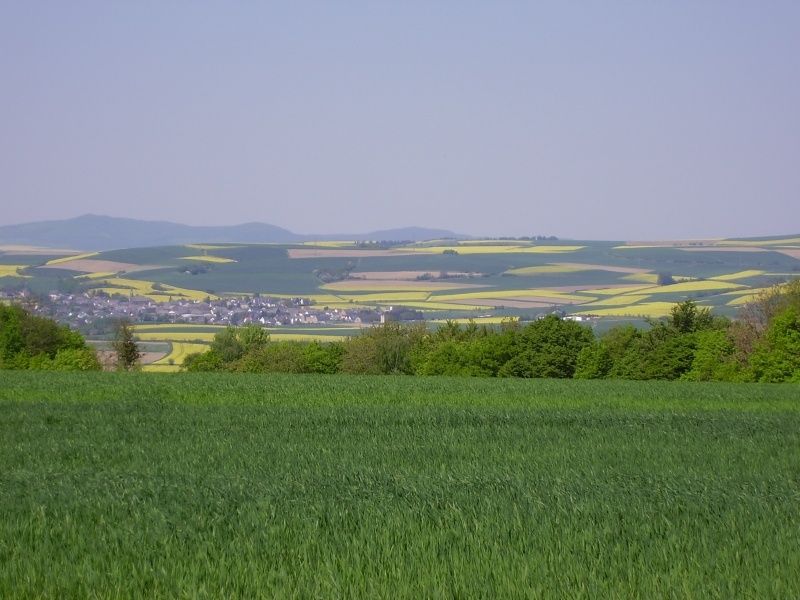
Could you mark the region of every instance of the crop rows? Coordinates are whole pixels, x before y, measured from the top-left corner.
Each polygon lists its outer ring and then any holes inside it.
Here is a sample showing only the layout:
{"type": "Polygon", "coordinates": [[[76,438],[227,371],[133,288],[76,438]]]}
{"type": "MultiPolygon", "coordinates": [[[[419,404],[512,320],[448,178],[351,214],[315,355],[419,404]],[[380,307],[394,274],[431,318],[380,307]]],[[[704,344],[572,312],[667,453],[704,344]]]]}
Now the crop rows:
{"type": "Polygon", "coordinates": [[[7,372],[0,387],[0,587],[1,597],[435,597],[798,597],[800,591],[800,408],[794,386],[557,381],[501,381],[351,377],[23,373],[7,372]]]}

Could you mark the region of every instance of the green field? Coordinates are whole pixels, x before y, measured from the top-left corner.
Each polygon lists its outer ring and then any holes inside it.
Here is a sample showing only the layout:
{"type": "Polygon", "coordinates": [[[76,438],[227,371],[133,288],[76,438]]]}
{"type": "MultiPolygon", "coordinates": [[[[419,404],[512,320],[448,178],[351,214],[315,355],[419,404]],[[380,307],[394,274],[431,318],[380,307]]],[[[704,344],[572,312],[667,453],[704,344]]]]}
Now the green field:
{"type": "Polygon", "coordinates": [[[2,373],[0,393],[0,597],[537,597],[578,598],[633,597],[790,598],[800,596],[800,403],[797,386],[426,378],[119,374],[2,373]]]}

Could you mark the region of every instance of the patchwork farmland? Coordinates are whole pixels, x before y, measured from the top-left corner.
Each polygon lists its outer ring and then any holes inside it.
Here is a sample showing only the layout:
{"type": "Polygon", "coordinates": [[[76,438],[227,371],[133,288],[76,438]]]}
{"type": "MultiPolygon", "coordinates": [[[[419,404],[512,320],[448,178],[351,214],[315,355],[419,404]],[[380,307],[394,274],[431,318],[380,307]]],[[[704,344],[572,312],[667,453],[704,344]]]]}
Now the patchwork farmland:
{"type": "Polygon", "coordinates": [[[0,289],[25,285],[40,293],[68,282],[78,290],[114,295],[144,297],[160,303],[180,298],[190,301],[256,294],[281,298],[300,297],[316,307],[342,308],[369,307],[381,310],[399,306],[422,311],[426,319],[521,316],[529,317],[556,309],[564,313],[599,317],[637,319],[663,316],[672,303],[690,298],[720,314],[732,315],[762,289],[800,274],[800,237],[682,242],[635,242],[483,240],[441,241],[390,246],[334,241],[288,245],[266,244],[196,244],[73,254],[47,254],[45,249],[9,247],[0,250],[0,289]]]}

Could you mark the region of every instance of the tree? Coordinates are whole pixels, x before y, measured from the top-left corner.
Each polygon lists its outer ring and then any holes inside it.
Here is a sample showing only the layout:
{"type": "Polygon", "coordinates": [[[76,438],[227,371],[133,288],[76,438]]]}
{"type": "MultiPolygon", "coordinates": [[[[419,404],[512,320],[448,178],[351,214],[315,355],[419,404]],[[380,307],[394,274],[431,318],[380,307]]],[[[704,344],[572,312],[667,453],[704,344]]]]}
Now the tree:
{"type": "Polygon", "coordinates": [[[240,359],[247,354],[260,350],[268,344],[270,338],[267,330],[257,325],[250,324],[242,327],[229,326],[216,334],[211,344],[211,348],[220,358],[225,363],[232,363],[240,359]]]}
{"type": "Polygon", "coordinates": [[[330,374],[334,374],[339,371],[344,350],[342,342],[332,342],[322,343],[313,341],[305,346],[305,357],[307,369],[309,373],[330,374]]]}
{"type": "Polygon", "coordinates": [[[670,285],[675,283],[674,277],[669,273],[663,272],[662,273],[658,273],[657,278],[657,285],[661,286],[670,285]]]}
{"type": "Polygon", "coordinates": [[[759,341],[751,358],[752,372],[756,380],[766,382],[782,382],[787,381],[800,382],[800,311],[791,306],[773,319],[766,331],[764,337],[759,341]]]}
{"type": "Polygon", "coordinates": [[[504,376],[537,378],[541,377],[564,378],[572,378],[575,372],[578,356],[582,349],[594,342],[594,334],[590,329],[570,320],[566,320],[554,315],[549,315],[528,325],[516,337],[516,350],[513,357],[500,368],[499,375],[504,376]]]}
{"type": "Polygon", "coordinates": [[[741,371],[733,358],[735,347],[727,330],[708,330],[699,332],[695,335],[696,343],[691,369],[682,375],[682,379],[694,381],[733,381],[742,379],[741,371]]]}
{"type": "Polygon", "coordinates": [[[699,308],[693,300],[687,300],[672,306],[669,324],[676,330],[681,333],[690,333],[710,329],[714,326],[715,321],[708,306],[699,308]]]}
{"type": "Polygon", "coordinates": [[[252,324],[245,325],[247,326],[239,327],[236,331],[236,336],[240,343],[245,354],[254,350],[259,349],[267,345],[270,340],[270,334],[266,329],[258,325],[252,324]]]}
{"type": "Polygon", "coordinates": [[[116,355],[116,365],[118,370],[129,371],[138,368],[141,355],[137,344],[134,337],[133,328],[129,321],[122,319],[117,322],[115,329],[115,337],[113,345],[116,355]]]}
{"type": "Polygon", "coordinates": [[[223,330],[215,334],[214,338],[210,346],[210,350],[216,354],[222,362],[229,363],[241,358],[244,353],[244,349],[236,333],[236,328],[232,326],[228,326],[223,330]]]}
{"type": "Polygon", "coordinates": [[[735,356],[740,365],[745,366],[748,362],[751,355],[755,352],[772,320],[787,309],[791,308],[800,311],[800,277],[787,283],[775,286],[760,293],[756,299],[744,305],[739,313],[737,321],[733,323],[730,329],[736,350],[735,356]]]}
{"type": "Polygon", "coordinates": [[[607,347],[599,342],[585,346],[578,354],[575,371],[573,377],[577,379],[598,379],[605,378],[608,374],[613,366],[613,361],[611,356],[607,347]]]}
{"type": "Polygon", "coordinates": [[[415,348],[429,335],[424,325],[404,326],[395,322],[389,322],[368,329],[360,335],[345,342],[341,365],[342,372],[357,374],[411,374],[414,370],[412,357],[415,348]]]}
{"type": "Polygon", "coordinates": [[[0,368],[39,370],[93,370],[101,368],[93,349],[87,346],[81,334],[50,319],[31,314],[20,306],[0,306],[0,368]]]}

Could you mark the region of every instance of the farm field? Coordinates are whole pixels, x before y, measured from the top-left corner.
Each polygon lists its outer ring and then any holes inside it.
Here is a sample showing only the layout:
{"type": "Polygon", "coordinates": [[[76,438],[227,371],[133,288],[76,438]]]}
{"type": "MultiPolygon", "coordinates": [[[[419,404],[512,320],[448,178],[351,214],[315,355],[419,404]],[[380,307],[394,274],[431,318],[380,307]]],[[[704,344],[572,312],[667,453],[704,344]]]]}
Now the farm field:
{"type": "Polygon", "coordinates": [[[25,277],[20,274],[20,270],[24,269],[24,265],[0,264],[0,278],[5,277],[25,277]]]}
{"type": "Polygon", "coordinates": [[[346,241],[293,244],[195,244],[52,256],[44,256],[31,250],[0,251],[0,288],[27,285],[36,292],[70,284],[84,290],[129,296],[143,296],[156,301],[180,299],[191,301],[257,293],[281,298],[302,296],[319,307],[340,308],[402,306],[422,311],[427,319],[462,318],[493,311],[496,315],[529,317],[554,310],[605,317],[645,318],[662,316],[664,304],[690,299],[730,317],[759,290],[800,275],[800,250],[795,245],[796,236],[779,238],[631,243],[593,241],[443,240],[385,247],[362,247],[346,241]]]}
{"type": "Polygon", "coordinates": [[[437,378],[119,374],[83,374],[4,372],[0,395],[0,587],[1,597],[433,597],[717,597],[790,598],[800,596],[800,406],[796,386],[524,380],[491,381],[437,378]]]}
{"type": "MultiPolygon", "coordinates": [[[[170,352],[157,360],[143,364],[143,370],[149,372],[174,372],[179,371],[188,354],[207,352],[216,333],[224,329],[224,326],[193,324],[143,324],[134,326],[135,339],[141,343],[163,342],[170,345],[170,352]]],[[[292,327],[274,327],[266,328],[272,341],[289,341],[308,342],[312,341],[329,342],[360,334],[362,328],[351,326],[296,326],[292,327]]]]}

